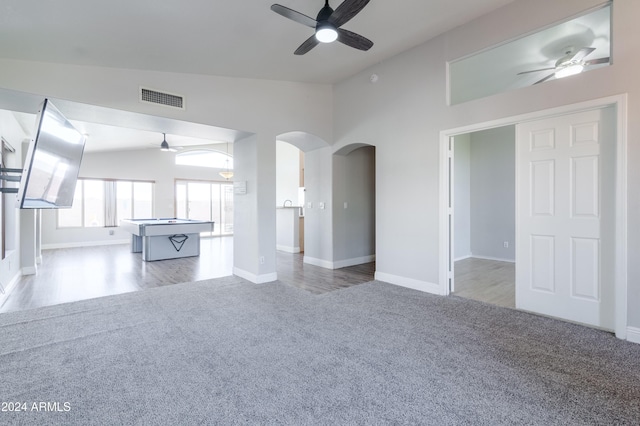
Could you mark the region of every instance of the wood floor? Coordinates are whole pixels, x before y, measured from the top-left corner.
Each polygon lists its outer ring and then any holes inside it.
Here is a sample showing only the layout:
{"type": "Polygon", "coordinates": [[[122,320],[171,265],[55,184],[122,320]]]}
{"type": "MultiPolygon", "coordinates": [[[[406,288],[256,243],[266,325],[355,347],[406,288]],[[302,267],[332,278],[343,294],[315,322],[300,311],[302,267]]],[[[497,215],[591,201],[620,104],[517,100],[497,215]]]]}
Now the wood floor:
{"type": "MultiPolygon", "coordinates": [[[[201,238],[201,256],[152,262],[142,262],[140,253],[131,253],[129,245],[122,245],[44,250],[37,274],[22,277],[0,307],[0,313],[21,310],[134,291],[179,283],[215,278],[232,275],[233,263],[233,237],[201,238]]],[[[303,255],[277,252],[277,274],[280,281],[316,294],[343,288],[373,280],[375,263],[333,270],[303,264],[303,255]]]]}
{"type": "Polygon", "coordinates": [[[454,294],[458,296],[480,301],[504,307],[515,308],[515,263],[474,258],[468,258],[455,262],[454,266],[455,276],[455,285],[454,294]]]}

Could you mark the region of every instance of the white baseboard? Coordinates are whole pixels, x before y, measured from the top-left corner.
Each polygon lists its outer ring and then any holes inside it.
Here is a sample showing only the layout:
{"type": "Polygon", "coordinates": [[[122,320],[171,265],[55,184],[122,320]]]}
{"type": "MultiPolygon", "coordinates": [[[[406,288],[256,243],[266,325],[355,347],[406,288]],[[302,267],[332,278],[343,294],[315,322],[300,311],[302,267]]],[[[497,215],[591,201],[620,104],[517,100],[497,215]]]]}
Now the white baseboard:
{"type": "Polygon", "coordinates": [[[300,247],[295,247],[279,245],[275,245],[277,250],[289,253],[300,253],[300,247]]]}
{"type": "Polygon", "coordinates": [[[467,254],[469,255],[465,255],[457,258],[454,258],[454,262],[462,260],[473,257],[473,255],[471,254],[467,254]]]}
{"type": "Polygon", "coordinates": [[[233,274],[238,276],[255,284],[261,284],[276,281],[277,279],[277,273],[275,272],[267,274],[257,275],[241,269],[234,266],[233,270],[233,274]]]}
{"type": "Polygon", "coordinates": [[[22,277],[21,276],[18,272],[13,278],[5,288],[4,286],[4,293],[0,293],[0,307],[9,296],[20,279],[22,277]]]}
{"type": "Polygon", "coordinates": [[[333,266],[333,262],[321,259],[309,257],[310,256],[304,256],[303,259],[303,263],[305,263],[329,269],[334,269],[333,266]]]}
{"type": "Polygon", "coordinates": [[[510,259],[494,257],[486,256],[482,256],[473,254],[468,257],[486,260],[490,260],[506,262],[515,263],[515,259],[510,259]]]}
{"type": "Polygon", "coordinates": [[[23,267],[21,270],[21,274],[24,275],[35,275],[37,272],[37,267],[35,266],[26,266],[28,267],[23,267]]]}
{"type": "Polygon", "coordinates": [[[442,293],[439,285],[434,283],[414,279],[376,271],[375,274],[375,280],[383,281],[388,283],[421,291],[433,294],[442,295],[442,293]]]}
{"type": "Polygon", "coordinates": [[[342,260],[337,261],[333,262],[333,269],[337,269],[351,266],[363,264],[373,262],[377,259],[375,255],[369,255],[361,257],[342,260]]]}
{"type": "Polygon", "coordinates": [[[336,269],[367,263],[374,262],[376,258],[375,254],[361,257],[342,260],[336,261],[334,262],[326,260],[305,256],[303,258],[303,263],[311,264],[312,265],[322,267],[328,269],[336,269]]]}
{"type": "Polygon", "coordinates": [[[628,326],[627,329],[627,341],[634,343],[640,344],[640,328],[632,327],[628,326]]]}
{"type": "Polygon", "coordinates": [[[131,242],[130,238],[125,240],[110,240],[94,241],[78,242],[64,243],[42,244],[42,250],[65,248],[89,247],[96,246],[116,245],[129,243],[131,242]]]}

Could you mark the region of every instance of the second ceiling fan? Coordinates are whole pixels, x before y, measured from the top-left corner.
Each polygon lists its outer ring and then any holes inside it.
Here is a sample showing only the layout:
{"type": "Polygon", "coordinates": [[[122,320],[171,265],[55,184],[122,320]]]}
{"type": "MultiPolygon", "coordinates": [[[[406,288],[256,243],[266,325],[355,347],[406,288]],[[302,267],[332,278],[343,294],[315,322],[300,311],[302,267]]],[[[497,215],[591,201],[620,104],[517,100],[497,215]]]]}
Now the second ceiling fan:
{"type": "Polygon", "coordinates": [[[294,10],[278,4],[272,4],[271,10],[287,18],[307,26],[315,29],[315,33],[301,44],[293,54],[302,55],[306,53],[321,42],[326,43],[332,42],[336,40],[346,45],[360,50],[367,51],[373,46],[373,42],[362,36],[353,32],[346,30],[340,27],[346,23],[356,15],[368,4],[369,0],[344,0],[334,11],[329,5],[328,0],[325,0],[325,5],[320,11],[315,19],[294,10]]]}

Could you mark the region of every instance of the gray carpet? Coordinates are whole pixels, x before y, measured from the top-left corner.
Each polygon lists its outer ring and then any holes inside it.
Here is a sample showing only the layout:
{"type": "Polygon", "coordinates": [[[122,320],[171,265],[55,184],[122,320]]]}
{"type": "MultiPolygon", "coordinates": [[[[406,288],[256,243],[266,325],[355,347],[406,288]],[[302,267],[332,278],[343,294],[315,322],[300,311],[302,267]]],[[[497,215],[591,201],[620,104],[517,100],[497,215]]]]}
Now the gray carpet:
{"type": "Polygon", "coordinates": [[[253,285],[234,276],[0,315],[0,402],[26,404],[26,412],[0,412],[0,424],[111,425],[115,424],[174,425],[207,424],[422,424],[447,425],[470,424],[640,424],[640,345],[623,342],[605,332],[454,297],[438,297],[375,281],[319,296],[279,283],[253,285]]]}

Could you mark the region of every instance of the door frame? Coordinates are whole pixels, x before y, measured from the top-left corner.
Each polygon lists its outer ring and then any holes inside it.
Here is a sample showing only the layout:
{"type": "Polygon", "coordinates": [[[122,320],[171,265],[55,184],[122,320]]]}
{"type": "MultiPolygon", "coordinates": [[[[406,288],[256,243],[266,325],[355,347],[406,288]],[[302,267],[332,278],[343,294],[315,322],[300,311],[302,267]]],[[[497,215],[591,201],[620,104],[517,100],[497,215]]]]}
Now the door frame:
{"type": "Polygon", "coordinates": [[[616,200],[615,205],[615,237],[614,290],[615,294],[614,329],[616,338],[627,339],[627,265],[628,259],[627,246],[627,93],[538,111],[440,131],[440,149],[439,244],[439,295],[450,295],[450,281],[453,270],[451,257],[453,252],[453,210],[449,205],[449,195],[452,190],[449,163],[453,155],[450,149],[450,138],[458,135],[535,120],[613,106],[615,111],[616,140],[615,171],[616,200]]]}

